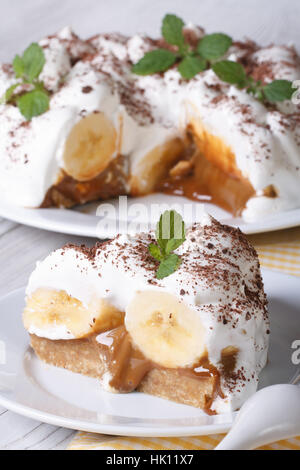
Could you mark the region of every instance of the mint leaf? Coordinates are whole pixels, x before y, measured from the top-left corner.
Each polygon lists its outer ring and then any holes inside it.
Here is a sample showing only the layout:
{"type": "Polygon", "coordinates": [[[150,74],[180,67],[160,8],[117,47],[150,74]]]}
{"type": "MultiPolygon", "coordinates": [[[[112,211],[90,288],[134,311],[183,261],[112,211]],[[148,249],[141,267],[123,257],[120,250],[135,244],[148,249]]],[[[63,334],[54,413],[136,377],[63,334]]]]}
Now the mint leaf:
{"type": "Polygon", "coordinates": [[[156,278],[161,279],[171,274],[179,267],[181,260],[179,256],[172,252],[180,246],[185,241],[185,228],[184,223],[180,214],[173,210],[169,211],[165,211],[161,216],[156,228],[156,238],[158,245],[151,243],[148,248],[150,253],[156,260],[160,261],[160,265],[157,272],[156,278]]]}
{"type": "Polygon", "coordinates": [[[24,73],[29,81],[31,82],[38,77],[42,70],[44,66],[45,62],[45,58],[43,49],[36,43],[32,43],[23,53],[22,61],[24,65],[24,73]]]}
{"type": "Polygon", "coordinates": [[[158,245],[151,243],[148,247],[148,249],[150,253],[157,261],[162,261],[163,259],[163,255],[162,257],[161,251],[158,245]]]}
{"type": "Polygon", "coordinates": [[[184,40],[183,31],[184,22],[180,18],[175,15],[171,14],[166,14],[163,20],[162,29],[162,34],[167,43],[173,45],[179,46],[179,47],[184,45],[184,40]]]}
{"type": "Polygon", "coordinates": [[[221,80],[231,84],[236,84],[239,88],[245,86],[247,82],[247,78],[246,73],[244,67],[240,64],[236,62],[232,61],[225,60],[216,63],[212,65],[212,69],[221,80]]]}
{"type": "Polygon", "coordinates": [[[13,67],[16,78],[20,78],[23,76],[24,70],[24,64],[22,58],[18,55],[16,55],[13,61],[13,67]]]}
{"type": "Polygon", "coordinates": [[[274,81],[264,86],[262,90],[265,97],[270,103],[279,102],[286,100],[291,99],[293,92],[292,82],[291,82],[287,80],[274,80],[274,81]]]}
{"type": "Polygon", "coordinates": [[[211,60],[215,60],[223,56],[228,50],[232,43],[232,39],[228,35],[221,33],[213,33],[215,34],[210,34],[203,37],[199,42],[197,47],[197,51],[204,59],[211,60]]]}
{"type": "Polygon", "coordinates": [[[14,90],[21,84],[17,83],[8,88],[5,92],[3,96],[2,96],[0,100],[0,104],[6,103],[10,101],[12,99],[14,91],[14,90]]]}
{"type": "Polygon", "coordinates": [[[181,262],[181,261],[178,255],[174,254],[171,254],[168,256],[161,262],[156,274],[157,279],[162,279],[168,276],[176,271],[179,266],[181,262]]]}
{"type": "Polygon", "coordinates": [[[175,250],[185,241],[185,236],[184,238],[178,239],[172,239],[168,240],[167,244],[166,245],[166,249],[165,247],[166,254],[170,254],[171,252],[175,250]]]}
{"type": "Polygon", "coordinates": [[[37,80],[45,64],[45,57],[43,49],[36,43],[32,43],[24,52],[22,58],[18,55],[15,56],[12,64],[16,78],[21,80],[7,89],[4,95],[0,100],[0,104],[9,102],[16,103],[22,115],[28,120],[45,112],[49,109],[49,97],[42,81],[37,80]],[[22,84],[19,91],[15,96],[14,93],[15,89],[22,84]],[[29,88],[29,89],[33,91],[23,92],[29,88]]]}
{"type": "Polygon", "coordinates": [[[178,67],[178,69],[182,77],[186,79],[190,79],[192,78],[200,72],[206,69],[206,65],[207,65],[205,60],[199,57],[187,56],[180,63],[178,67]]]}
{"type": "Polygon", "coordinates": [[[185,230],[184,223],[180,214],[173,210],[170,211],[165,211],[161,216],[156,228],[156,238],[158,243],[162,250],[163,254],[167,253],[166,252],[166,248],[168,241],[172,239],[179,240],[183,242],[185,238],[185,230]]]}
{"type": "Polygon", "coordinates": [[[17,104],[19,109],[21,113],[27,120],[31,120],[33,116],[34,117],[42,114],[49,109],[49,99],[48,95],[44,92],[40,90],[34,90],[23,95],[17,99],[17,104]]]}
{"type": "Polygon", "coordinates": [[[165,49],[156,49],[145,54],[141,60],[132,66],[132,72],[138,75],[147,75],[165,71],[169,68],[174,64],[176,60],[176,56],[172,52],[165,49]]]}

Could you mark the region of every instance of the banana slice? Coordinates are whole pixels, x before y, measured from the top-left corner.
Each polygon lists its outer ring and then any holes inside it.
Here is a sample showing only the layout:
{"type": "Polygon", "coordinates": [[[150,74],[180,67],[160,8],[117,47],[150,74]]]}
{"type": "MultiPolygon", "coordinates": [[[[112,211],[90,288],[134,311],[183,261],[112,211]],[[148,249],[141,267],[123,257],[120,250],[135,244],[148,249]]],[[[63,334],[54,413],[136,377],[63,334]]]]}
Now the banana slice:
{"type": "Polygon", "coordinates": [[[89,180],[99,175],[107,167],[113,156],[117,147],[117,133],[111,121],[102,113],[94,113],[82,118],[72,129],[65,144],[64,157],[63,155],[66,173],[78,181],[84,181],[89,180]]]}
{"type": "Polygon", "coordinates": [[[69,337],[77,338],[81,338],[94,333],[98,333],[107,329],[115,328],[123,323],[124,314],[107,303],[103,300],[98,300],[90,304],[87,308],[77,299],[68,295],[65,291],[57,291],[50,289],[40,289],[34,292],[28,300],[23,315],[23,320],[25,328],[30,332],[38,331],[41,337],[45,331],[45,337],[48,337],[50,331],[54,332],[60,328],[66,331],[69,337]]]}
{"type": "Polygon", "coordinates": [[[179,155],[183,153],[184,147],[183,139],[176,138],[156,147],[143,157],[134,170],[133,174],[129,183],[130,185],[132,195],[137,196],[147,194],[153,192],[155,188],[167,174],[171,167],[178,161],[179,155]]]}
{"type": "Polygon", "coordinates": [[[164,367],[173,368],[193,366],[206,352],[204,339],[205,337],[205,330],[196,312],[189,308],[182,302],[180,302],[174,295],[164,292],[147,291],[138,293],[127,307],[125,317],[125,325],[135,345],[144,355],[148,359],[164,367]]]}

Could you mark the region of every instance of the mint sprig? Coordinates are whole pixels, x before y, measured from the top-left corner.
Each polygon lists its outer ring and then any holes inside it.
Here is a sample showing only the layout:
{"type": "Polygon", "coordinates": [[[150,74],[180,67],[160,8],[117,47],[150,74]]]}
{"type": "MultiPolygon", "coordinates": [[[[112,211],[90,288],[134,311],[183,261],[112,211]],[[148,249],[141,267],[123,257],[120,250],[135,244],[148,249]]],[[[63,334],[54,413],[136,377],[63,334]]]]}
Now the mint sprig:
{"type": "Polygon", "coordinates": [[[262,85],[261,81],[256,81],[251,77],[247,76],[244,67],[239,63],[227,60],[214,63],[212,68],[218,77],[223,81],[235,85],[239,88],[245,88],[247,92],[255,96],[259,101],[272,103],[284,101],[292,98],[293,92],[292,82],[285,80],[275,80],[266,85],[262,85]]]}
{"type": "MultiPolygon", "coordinates": [[[[232,42],[231,38],[223,33],[219,33],[206,36],[200,40],[195,50],[186,42],[183,32],[184,24],[183,20],[175,15],[171,14],[167,14],[163,19],[161,32],[163,37],[167,44],[178,48],[172,52],[168,50],[169,54],[165,56],[165,68],[162,63],[162,54],[153,54],[156,50],[146,53],[144,57],[132,67],[132,72],[139,75],[146,75],[160,72],[168,70],[175,62],[178,66],[178,70],[184,79],[191,79],[200,72],[207,69],[209,65],[208,60],[216,59],[222,56],[226,53],[232,42]]],[[[163,49],[157,49],[160,51],[163,49]]]]}
{"type": "Polygon", "coordinates": [[[156,49],[145,54],[145,56],[138,62],[132,66],[132,72],[139,75],[146,75],[163,72],[167,70],[175,64],[182,77],[187,80],[191,79],[203,71],[211,68],[220,79],[225,82],[236,86],[241,89],[244,88],[249,93],[262,102],[266,102],[273,103],[291,99],[293,93],[292,82],[285,80],[276,80],[264,86],[260,81],[256,81],[251,77],[246,74],[246,71],[240,63],[228,60],[222,60],[225,55],[232,44],[232,38],[223,33],[215,33],[206,35],[200,39],[196,47],[192,48],[186,41],[183,32],[184,24],[183,20],[175,15],[168,14],[163,18],[162,27],[162,35],[164,39],[174,50],[164,49],[156,49]]]}
{"type": "Polygon", "coordinates": [[[17,105],[21,113],[27,120],[31,120],[33,117],[41,115],[49,109],[49,96],[47,91],[44,86],[43,82],[39,81],[39,76],[42,71],[45,64],[45,57],[43,49],[36,43],[32,43],[24,52],[22,56],[16,55],[13,61],[13,69],[18,82],[8,88],[2,97],[0,103],[9,103],[17,105]],[[24,84],[26,86],[26,90],[24,93],[24,84]]]}
{"type": "Polygon", "coordinates": [[[153,258],[160,262],[156,275],[157,279],[163,279],[176,271],[181,264],[181,260],[179,256],[172,251],[176,250],[185,240],[185,226],[180,214],[173,210],[169,211],[165,211],[161,216],[156,228],[155,234],[157,243],[151,243],[148,248],[150,253],[153,258]]]}

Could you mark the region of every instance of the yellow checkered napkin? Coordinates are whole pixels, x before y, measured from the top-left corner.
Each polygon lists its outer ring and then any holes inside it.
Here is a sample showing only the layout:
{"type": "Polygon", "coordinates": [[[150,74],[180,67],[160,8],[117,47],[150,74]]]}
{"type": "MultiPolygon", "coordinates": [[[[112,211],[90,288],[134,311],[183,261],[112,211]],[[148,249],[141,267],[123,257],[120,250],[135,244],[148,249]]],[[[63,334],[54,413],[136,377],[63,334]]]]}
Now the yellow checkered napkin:
{"type": "Polygon", "coordinates": [[[255,247],[259,255],[260,260],[263,267],[287,273],[296,276],[300,276],[300,227],[297,228],[249,236],[250,241],[255,247]]]}
{"type": "MultiPolygon", "coordinates": [[[[176,438],[143,438],[123,437],[107,436],[82,432],[78,432],[76,436],[69,446],[68,450],[160,450],[211,450],[215,448],[224,436],[220,434],[216,435],[176,438]]],[[[300,276],[300,227],[276,232],[249,236],[250,241],[256,248],[258,252],[262,266],[271,269],[287,273],[293,275],[300,276]]],[[[300,436],[292,439],[280,441],[263,447],[259,450],[300,450],[300,436]]]]}
{"type": "MultiPolygon", "coordinates": [[[[221,434],[202,436],[179,438],[138,438],[106,436],[82,432],[78,432],[76,436],[68,448],[68,450],[213,450],[219,443],[225,435],[221,434]]],[[[300,450],[300,436],[293,439],[280,441],[260,448],[258,450],[300,450]]]]}

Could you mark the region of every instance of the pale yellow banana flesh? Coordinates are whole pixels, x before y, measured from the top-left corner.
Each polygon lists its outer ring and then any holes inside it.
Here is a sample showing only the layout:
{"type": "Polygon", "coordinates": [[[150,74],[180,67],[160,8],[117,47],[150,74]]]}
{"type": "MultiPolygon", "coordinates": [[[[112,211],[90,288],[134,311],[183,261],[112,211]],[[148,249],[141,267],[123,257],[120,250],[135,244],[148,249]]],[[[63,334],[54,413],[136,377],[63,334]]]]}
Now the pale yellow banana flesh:
{"type": "Polygon", "coordinates": [[[86,181],[96,177],[105,170],[116,152],[117,144],[117,133],[111,121],[101,112],[91,114],[81,119],[72,129],[66,141],[63,158],[64,162],[64,169],[68,175],[79,181],[86,181]]]}
{"type": "Polygon", "coordinates": [[[186,367],[190,367],[196,364],[199,359],[205,355],[206,351],[204,339],[205,337],[205,330],[200,319],[196,312],[177,299],[174,295],[164,292],[146,291],[138,293],[127,307],[125,317],[125,325],[136,347],[144,354],[146,358],[161,366],[171,368],[186,367]]]}
{"type": "Polygon", "coordinates": [[[91,334],[99,332],[116,327],[123,323],[124,314],[103,300],[98,299],[90,303],[87,308],[77,299],[68,295],[65,291],[58,291],[50,289],[38,289],[27,299],[27,303],[23,315],[23,320],[25,328],[29,330],[33,327],[41,333],[45,330],[45,333],[54,327],[64,326],[67,331],[75,338],[82,338],[91,334]]]}
{"type": "Polygon", "coordinates": [[[162,145],[156,147],[143,157],[143,158],[139,163],[129,183],[130,185],[132,195],[137,196],[153,192],[162,179],[167,173],[170,168],[178,159],[178,156],[184,151],[184,144],[183,140],[179,138],[175,138],[162,145]]]}

